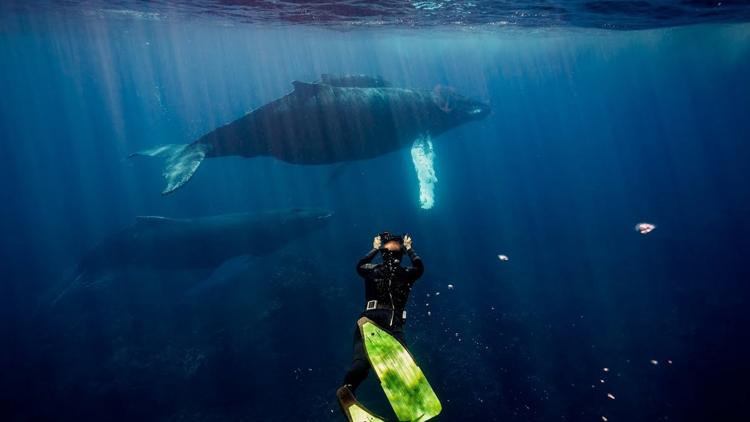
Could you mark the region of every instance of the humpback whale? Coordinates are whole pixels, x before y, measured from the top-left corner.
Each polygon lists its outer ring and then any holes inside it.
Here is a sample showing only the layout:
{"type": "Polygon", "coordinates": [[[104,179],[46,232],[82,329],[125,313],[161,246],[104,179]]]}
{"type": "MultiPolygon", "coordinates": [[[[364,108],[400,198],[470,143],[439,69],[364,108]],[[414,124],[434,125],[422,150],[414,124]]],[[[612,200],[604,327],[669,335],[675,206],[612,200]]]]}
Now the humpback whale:
{"type": "Polygon", "coordinates": [[[337,76],[324,74],[319,81],[309,83],[294,81],[292,92],[261,107],[230,123],[209,132],[190,144],[169,144],[135,153],[130,156],[162,157],[166,160],[164,175],[167,185],[162,194],[172,193],[189,181],[204,159],[233,155],[245,157],[270,156],[289,163],[309,165],[328,164],[373,158],[412,145],[432,150],[430,139],[467,122],[483,119],[490,111],[489,105],[460,95],[450,88],[438,86],[431,91],[392,87],[390,83],[381,78],[362,75],[337,76]]]}
{"type": "Polygon", "coordinates": [[[56,297],[49,303],[54,307],[69,291],[111,280],[120,272],[136,269],[178,271],[206,270],[213,273],[211,277],[192,287],[191,291],[203,292],[213,284],[224,282],[228,271],[235,271],[249,262],[249,258],[267,255],[279,250],[289,243],[327,225],[333,212],[315,208],[294,208],[290,209],[251,213],[226,214],[195,218],[172,218],[157,216],[139,216],[134,223],[107,237],[86,253],[80,261],[72,278],[64,288],[51,292],[56,297]]]}
{"type": "Polygon", "coordinates": [[[227,214],[199,218],[183,219],[152,216],[138,217],[135,223],[106,238],[83,257],[78,266],[77,284],[86,285],[96,281],[98,276],[108,271],[126,268],[140,268],[170,270],[195,269],[214,269],[230,259],[241,256],[261,256],[274,252],[290,242],[326,225],[332,213],[325,210],[299,208],[287,210],[252,213],[227,214]]]}

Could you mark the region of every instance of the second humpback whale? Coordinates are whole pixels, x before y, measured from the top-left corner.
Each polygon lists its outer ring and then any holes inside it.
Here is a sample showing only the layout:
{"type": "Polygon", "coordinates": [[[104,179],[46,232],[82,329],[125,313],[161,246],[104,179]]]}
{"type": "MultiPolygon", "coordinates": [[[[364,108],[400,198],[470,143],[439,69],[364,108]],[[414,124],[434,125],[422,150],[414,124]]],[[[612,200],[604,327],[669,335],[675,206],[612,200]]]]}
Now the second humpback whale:
{"type": "Polygon", "coordinates": [[[160,269],[211,269],[232,258],[243,255],[260,256],[274,252],[290,242],[327,225],[331,212],[326,210],[311,208],[295,208],[291,209],[251,213],[227,214],[187,219],[147,216],[138,217],[135,223],[108,237],[85,255],[78,267],[78,274],[94,274],[107,270],[129,267],[160,269]]]}
{"type": "Polygon", "coordinates": [[[236,258],[262,256],[275,252],[291,242],[326,226],[332,213],[326,210],[313,208],[295,208],[290,209],[252,213],[227,214],[196,218],[171,218],[156,216],[138,217],[135,223],[107,237],[85,255],[78,265],[75,279],[57,297],[51,304],[58,302],[70,289],[95,284],[101,281],[110,279],[112,274],[122,270],[133,269],[162,270],[206,270],[213,271],[236,258]]]}
{"type": "Polygon", "coordinates": [[[441,134],[464,123],[483,119],[491,111],[488,105],[465,97],[448,88],[439,86],[431,91],[395,88],[381,78],[362,75],[335,76],[323,75],[320,81],[313,83],[294,81],[292,92],[257,109],[234,121],[204,135],[190,144],[169,144],[136,153],[131,155],[166,158],[166,167],[163,174],[168,184],[161,194],[169,194],[188,182],[204,159],[233,155],[246,157],[269,156],[294,164],[325,164],[373,158],[400,149],[441,134]]]}

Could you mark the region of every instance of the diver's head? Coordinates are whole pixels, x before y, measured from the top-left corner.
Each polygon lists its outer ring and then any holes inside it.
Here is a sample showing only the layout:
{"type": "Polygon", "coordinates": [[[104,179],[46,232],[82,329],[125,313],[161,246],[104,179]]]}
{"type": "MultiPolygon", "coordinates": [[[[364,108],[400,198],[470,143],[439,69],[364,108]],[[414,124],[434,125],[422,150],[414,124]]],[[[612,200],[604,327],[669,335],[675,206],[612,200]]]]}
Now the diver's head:
{"type": "Polygon", "coordinates": [[[488,104],[458,94],[454,89],[439,85],[432,90],[432,100],[437,107],[441,110],[444,116],[449,117],[453,124],[460,124],[469,121],[484,119],[492,110],[488,104]]]}
{"type": "Polygon", "coordinates": [[[384,264],[389,265],[399,265],[403,255],[403,237],[386,232],[384,232],[379,235],[381,240],[382,256],[384,264]]]}

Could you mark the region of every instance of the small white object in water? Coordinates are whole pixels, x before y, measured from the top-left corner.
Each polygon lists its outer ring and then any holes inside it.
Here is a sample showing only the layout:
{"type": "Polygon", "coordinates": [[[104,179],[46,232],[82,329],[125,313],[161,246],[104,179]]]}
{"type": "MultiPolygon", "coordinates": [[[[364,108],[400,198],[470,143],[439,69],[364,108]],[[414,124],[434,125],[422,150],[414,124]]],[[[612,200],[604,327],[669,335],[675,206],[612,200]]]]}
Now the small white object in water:
{"type": "Polygon", "coordinates": [[[672,364],[672,360],[667,360],[667,362],[670,366],[672,364]]]}
{"type": "Polygon", "coordinates": [[[429,310],[427,313],[428,316],[431,316],[431,312],[429,310]]]}
{"type": "Polygon", "coordinates": [[[650,361],[652,365],[658,365],[658,361],[653,359],[650,361]]]}
{"type": "Polygon", "coordinates": [[[602,416],[601,419],[602,417],[602,421],[607,422],[608,420],[606,416],[602,416]]]}
{"type": "Polygon", "coordinates": [[[508,261],[509,259],[509,257],[508,256],[503,254],[499,254],[498,257],[499,260],[502,261],[508,261]]]}
{"type": "Polygon", "coordinates": [[[635,230],[639,233],[644,235],[649,233],[656,229],[656,225],[649,223],[645,222],[641,222],[637,224],[636,223],[635,230]]]}
{"type": "Polygon", "coordinates": [[[609,372],[609,368],[606,367],[604,368],[603,369],[604,372],[609,372]]]}
{"type": "Polygon", "coordinates": [[[440,295],[440,292],[436,292],[435,295],[438,296],[440,295]]]}
{"type": "Polygon", "coordinates": [[[452,290],[454,287],[452,284],[448,284],[448,289],[452,290]]]}
{"type": "Polygon", "coordinates": [[[614,400],[615,400],[615,396],[611,393],[608,393],[607,396],[609,399],[614,400]]]}

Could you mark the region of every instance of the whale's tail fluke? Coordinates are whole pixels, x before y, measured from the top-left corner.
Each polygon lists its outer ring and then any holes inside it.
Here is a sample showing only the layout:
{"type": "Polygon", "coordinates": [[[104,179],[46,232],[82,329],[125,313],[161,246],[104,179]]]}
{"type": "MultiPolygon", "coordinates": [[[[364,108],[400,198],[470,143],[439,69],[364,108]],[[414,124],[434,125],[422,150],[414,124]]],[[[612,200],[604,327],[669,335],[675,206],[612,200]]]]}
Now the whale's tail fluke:
{"type": "Polygon", "coordinates": [[[173,192],[189,181],[205,157],[206,153],[206,146],[197,142],[189,144],[171,144],[163,145],[131,154],[130,157],[144,156],[164,158],[166,162],[163,174],[167,182],[166,188],[162,191],[162,195],[166,195],[173,192]]]}

